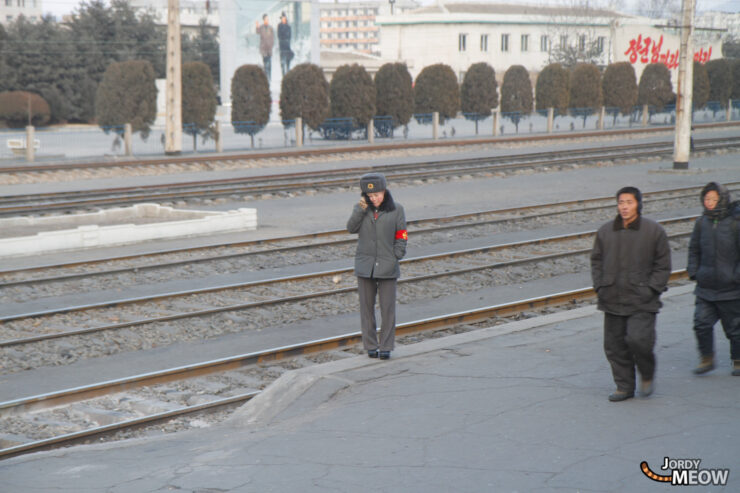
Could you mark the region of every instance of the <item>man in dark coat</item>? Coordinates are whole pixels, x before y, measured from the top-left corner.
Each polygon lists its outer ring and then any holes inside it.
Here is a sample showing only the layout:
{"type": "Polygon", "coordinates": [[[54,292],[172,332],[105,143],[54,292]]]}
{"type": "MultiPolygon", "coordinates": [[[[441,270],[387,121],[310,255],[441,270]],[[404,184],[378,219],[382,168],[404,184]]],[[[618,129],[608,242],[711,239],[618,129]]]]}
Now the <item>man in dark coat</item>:
{"type": "Polygon", "coordinates": [[[347,231],[359,234],[354,271],[358,281],[363,345],[370,357],[379,357],[387,360],[394,346],[395,328],[396,283],[400,273],[399,260],[406,254],[407,234],[404,208],[394,200],[386,186],[385,176],[379,173],[369,173],[362,176],[360,182],[362,193],[360,201],[355,204],[347,225],[347,231]],[[379,299],[382,321],[379,341],[375,314],[375,306],[376,294],[379,299]]]}
{"type": "Polygon", "coordinates": [[[696,297],[694,319],[694,330],[700,355],[700,362],[693,372],[697,374],[703,374],[715,368],[713,329],[717,321],[721,320],[726,337],[730,340],[730,351],[733,362],[732,375],[740,376],[740,230],[737,219],[732,212],[738,205],[730,202],[730,192],[722,185],[715,182],[711,182],[702,189],[701,198],[704,208],[703,215],[696,221],[690,242],[687,271],[691,279],[697,282],[695,293],[696,297]]]}
{"type": "Polygon", "coordinates": [[[643,397],[652,394],[655,368],[655,356],[653,350],[656,337],[655,331],[656,315],[662,305],[659,299],[661,293],[665,291],[671,270],[671,255],[666,233],[659,224],[642,216],[642,195],[636,187],[624,187],[617,192],[618,214],[614,220],[605,224],[598,230],[591,254],[592,283],[598,297],[598,309],[604,312],[604,350],[611,367],[617,390],[609,396],[609,401],[621,401],[633,397],[635,390],[635,366],[639,372],[641,379],[640,390],[643,397]]]}
{"type": "Polygon", "coordinates": [[[287,16],[283,11],[280,18],[280,24],[278,25],[277,34],[280,54],[282,75],[284,76],[290,69],[290,63],[293,57],[293,53],[290,46],[291,36],[291,28],[287,21],[287,16]]]}

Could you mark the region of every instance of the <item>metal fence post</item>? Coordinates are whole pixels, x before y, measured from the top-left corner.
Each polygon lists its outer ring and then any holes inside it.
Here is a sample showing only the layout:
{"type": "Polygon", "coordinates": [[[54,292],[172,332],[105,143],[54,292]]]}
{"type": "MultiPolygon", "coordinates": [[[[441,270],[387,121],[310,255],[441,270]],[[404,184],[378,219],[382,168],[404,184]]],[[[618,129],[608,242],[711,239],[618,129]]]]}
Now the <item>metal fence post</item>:
{"type": "Polygon", "coordinates": [[[367,134],[368,142],[371,144],[375,143],[374,142],[374,119],[371,117],[367,125],[367,134]]]}
{"type": "Polygon", "coordinates": [[[132,156],[133,152],[132,151],[132,126],[129,122],[124,125],[124,148],[126,156],[132,156]]]}
{"type": "Polygon", "coordinates": [[[492,111],[493,119],[492,118],[493,124],[493,136],[498,136],[499,134],[500,113],[497,109],[493,109],[492,111]]]}
{"type": "Polygon", "coordinates": [[[551,107],[547,109],[547,133],[551,133],[553,132],[554,112],[554,108],[551,107]]]}
{"type": "Polygon", "coordinates": [[[644,127],[648,125],[648,106],[646,103],[644,106],[643,104],[642,117],[642,126],[644,127]]]}
{"type": "Polygon", "coordinates": [[[605,108],[603,105],[600,109],[598,124],[598,129],[600,130],[604,130],[605,124],[605,119],[606,113],[605,108]]]}
{"type": "Polygon", "coordinates": [[[303,147],[303,128],[302,117],[296,117],[295,119],[296,143],[296,147],[303,147]]]}
{"type": "Polygon", "coordinates": [[[33,162],[35,159],[35,149],[34,145],[35,137],[35,128],[31,125],[26,126],[26,143],[25,156],[27,162],[33,162]]]}
{"type": "Polygon", "coordinates": [[[437,112],[433,112],[432,116],[433,132],[433,139],[436,140],[438,139],[439,119],[439,113],[437,112]]]}
{"type": "Polygon", "coordinates": [[[215,121],[215,145],[217,153],[223,153],[223,145],[222,126],[220,121],[215,121]]]}

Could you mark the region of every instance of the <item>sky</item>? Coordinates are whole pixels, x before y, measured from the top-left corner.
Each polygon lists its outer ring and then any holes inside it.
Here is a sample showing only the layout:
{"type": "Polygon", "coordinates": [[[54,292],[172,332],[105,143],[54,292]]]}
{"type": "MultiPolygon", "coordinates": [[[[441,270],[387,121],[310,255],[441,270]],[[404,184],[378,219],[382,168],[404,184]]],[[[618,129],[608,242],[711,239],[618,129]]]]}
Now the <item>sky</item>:
{"type": "MultiPolygon", "coordinates": [[[[81,0],[42,0],[42,5],[45,13],[49,13],[58,17],[72,12],[79,4],[81,0]]],[[[740,0],[697,0],[697,11],[713,9],[714,10],[720,10],[732,12],[740,12],[740,0]]],[[[627,0],[628,7],[634,7],[641,0],[627,0]]],[[[541,3],[558,3],[558,0],[540,0],[541,3]]],[[[434,0],[425,0],[420,3],[432,3],[434,0]]],[[[525,0],[529,3],[540,3],[535,0],[525,0]]],[[[517,0],[509,0],[514,4],[517,0]]],[[[500,0],[504,4],[507,0],[500,0]]]]}

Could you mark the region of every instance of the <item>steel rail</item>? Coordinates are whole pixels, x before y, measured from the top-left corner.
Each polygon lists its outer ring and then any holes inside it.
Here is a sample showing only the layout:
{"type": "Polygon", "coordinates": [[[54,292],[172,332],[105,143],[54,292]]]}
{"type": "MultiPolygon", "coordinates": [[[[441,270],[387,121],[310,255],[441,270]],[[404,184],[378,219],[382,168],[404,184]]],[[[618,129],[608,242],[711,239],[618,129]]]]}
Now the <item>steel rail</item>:
{"type": "MultiPolygon", "coordinates": [[[[0,348],[29,344],[56,339],[93,334],[101,332],[165,322],[205,316],[221,313],[251,309],[350,293],[357,290],[356,286],[347,287],[253,302],[198,310],[107,325],[0,341],[0,348]]],[[[398,284],[404,284],[455,276],[492,269],[509,267],[588,254],[592,250],[589,248],[542,255],[463,268],[399,279],[398,284]]],[[[280,282],[287,279],[292,281],[352,272],[352,268],[306,274],[294,277],[272,279],[265,281],[254,281],[254,285],[280,282]]],[[[498,249],[499,245],[441,254],[409,260],[429,261],[438,258],[459,256],[478,251],[484,252],[498,249]]],[[[569,238],[565,236],[554,241],[563,241],[591,235],[595,232],[584,232],[569,238]]],[[[670,241],[688,236],[692,233],[679,233],[667,236],[670,241]]],[[[521,243],[512,243],[500,246],[511,247],[521,245],[521,243]]],[[[544,239],[527,244],[542,244],[548,240],[544,239]]],[[[41,314],[32,317],[45,315],[41,314]]]]}
{"type": "MultiPolygon", "coordinates": [[[[413,149],[500,144],[564,141],[587,138],[600,138],[618,136],[628,136],[667,133],[676,130],[672,125],[663,127],[619,129],[606,131],[590,131],[564,134],[526,135],[506,137],[480,137],[465,139],[452,139],[440,141],[422,141],[367,145],[338,146],[313,149],[304,148],[284,151],[237,153],[222,155],[188,156],[75,163],[60,163],[11,166],[0,168],[0,173],[19,173],[58,170],[150,166],[158,166],[170,164],[193,164],[223,161],[248,160],[267,158],[318,156],[363,152],[371,152],[413,149]]],[[[740,122],[718,122],[695,124],[696,129],[731,128],[738,126],[740,122]]]]}
{"type": "MultiPolygon", "coordinates": [[[[123,391],[229,371],[256,364],[280,360],[292,357],[347,347],[361,342],[361,332],[354,332],[346,334],[255,352],[153,372],[108,381],[14,400],[0,403],[0,416],[9,416],[59,406],[123,391]]],[[[588,287],[544,296],[433,317],[397,325],[396,331],[398,336],[428,330],[451,327],[463,323],[478,322],[496,317],[505,317],[528,310],[565,305],[582,300],[594,299],[595,293],[592,288],[588,287]]],[[[256,391],[195,406],[182,408],[176,410],[28,443],[0,450],[0,460],[25,453],[61,446],[92,437],[149,424],[185,414],[207,410],[248,400],[260,392],[256,391]]],[[[685,270],[671,272],[670,282],[688,278],[685,270]]]]}
{"type": "MultiPolygon", "coordinates": [[[[134,203],[143,201],[184,198],[196,196],[200,197],[277,192],[306,188],[306,182],[297,182],[265,185],[253,184],[264,177],[252,177],[242,180],[239,190],[233,188],[212,190],[201,188],[194,190],[186,190],[195,187],[204,187],[203,182],[192,182],[181,186],[175,185],[150,185],[150,189],[165,190],[147,195],[133,193],[135,189],[140,191],[143,187],[136,187],[132,189],[109,189],[102,191],[93,191],[91,195],[114,194],[124,194],[104,198],[90,197],[91,192],[68,192],[76,196],[88,197],[64,202],[46,202],[0,207],[0,215],[4,215],[42,210],[47,211],[104,205],[134,203]],[[180,191],[168,191],[179,187],[180,191]]],[[[391,179],[399,180],[421,177],[447,176],[492,171],[512,170],[545,166],[555,166],[592,161],[596,159],[622,159],[652,156],[673,150],[664,145],[651,144],[653,151],[635,151],[640,145],[621,147],[620,152],[630,154],[624,155],[596,154],[585,157],[573,157],[521,163],[495,164],[476,166],[465,168],[446,166],[459,166],[461,162],[481,161],[490,162],[493,158],[477,158],[470,160],[439,161],[434,170],[426,169],[422,164],[406,165],[422,171],[385,171],[391,179]]],[[[371,166],[358,169],[349,173],[344,170],[336,170],[329,172],[305,172],[305,174],[316,173],[309,183],[312,188],[353,185],[358,173],[373,170],[382,170],[383,166],[371,166]],[[334,177],[338,175],[347,177],[319,179],[322,175],[334,177]]],[[[276,181],[275,175],[269,175],[269,181],[276,181]]],[[[550,154],[568,154],[567,150],[550,154]]],[[[292,179],[293,174],[280,175],[292,179]]],[[[398,165],[386,165],[396,170],[398,165]]],[[[740,145],[740,139],[732,140],[740,145]]],[[[17,198],[10,198],[15,204],[17,198]]],[[[600,153],[604,148],[595,150],[600,153]]]]}
{"type": "MultiPolygon", "coordinates": [[[[0,282],[0,289],[15,286],[68,281],[84,278],[163,269],[209,262],[228,260],[253,256],[278,254],[296,251],[340,246],[356,242],[356,238],[345,238],[301,245],[296,245],[244,252],[232,253],[150,264],[130,266],[104,270],[68,274],[23,280],[0,282]]],[[[613,207],[612,203],[605,205],[583,207],[577,210],[565,210],[555,211],[549,210],[560,204],[540,206],[548,211],[524,215],[484,220],[473,223],[456,223],[420,229],[410,229],[410,233],[416,235],[433,233],[458,229],[463,229],[508,222],[555,216],[577,212],[579,213],[595,211],[613,207]]],[[[420,226],[425,223],[439,223],[443,220],[433,219],[408,221],[407,226],[420,226]]],[[[662,198],[644,200],[645,203],[670,200],[674,200],[681,197],[670,196],[662,198]]],[[[140,256],[127,256],[101,260],[96,260],[94,263],[124,259],[136,258],[140,256]]],[[[337,230],[326,234],[348,236],[347,230],[337,230]]],[[[474,215],[480,216],[502,213],[499,211],[484,211],[474,215]]],[[[250,242],[227,245],[230,247],[247,246],[250,242]]],[[[462,214],[460,218],[469,218],[473,214],[462,214]]],[[[13,271],[0,271],[0,275],[13,271]]],[[[530,208],[526,207],[519,210],[525,210],[530,208]]],[[[693,187],[698,190],[702,187],[693,187]]],[[[599,199],[605,201],[609,199],[599,199]]]]}
{"type": "MultiPolygon", "coordinates": [[[[200,288],[147,295],[72,306],[61,309],[51,309],[12,315],[0,316],[0,323],[25,318],[30,318],[88,310],[92,309],[140,303],[199,294],[211,293],[243,288],[261,286],[278,283],[332,276],[352,272],[353,267],[289,276],[200,288]]],[[[516,248],[555,242],[571,241],[593,235],[595,230],[579,232],[508,243],[491,245],[404,259],[399,262],[403,264],[409,264],[455,257],[479,253],[485,253],[505,249],[516,248]]],[[[682,217],[660,220],[659,223],[668,225],[696,219],[699,215],[691,215],[682,217]]]]}
{"type": "MultiPolygon", "coordinates": [[[[597,210],[613,206],[613,204],[605,205],[590,205],[606,201],[614,201],[613,197],[602,197],[530,206],[490,210],[433,218],[426,218],[406,221],[409,227],[420,227],[428,223],[444,223],[460,221],[491,215],[517,214],[529,211],[533,214],[480,221],[476,223],[455,223],[445,228],[454,229],[517,220],[524,220],[536,217],[550,217],[563,214],[597,210]],[[580,206],[578,210],[551,210],[558,208],[564,208],[580,206]]],[[[329,230],[310,234],[287,236],[267,239],[205,245],[153,251],[136,254],[90,260],[32,266],[13,269],[0,270],[0,276],[5,275],[59,268],[65,268],[164,255],[186,253],[223,248],[239,248],[295,241],[306,241],[334,236],[348,235],[347,230],[329,230]]],[[[198,263],[250,255],[285,252],[303,248],[316,248],[344,243],[346,240],[333,240],[320,243],[282,247],[240,253],[202,257],[181,261],[144,265],[82,273],[15,281],[0,282],[0,288],[29,283],[38,283],[72,279],[97,275],[106,275],[160,268],[188,263],[198,263]]],[[[644,203],[678,199],[674,194],[693,192],[701,190],[702,186],[694,186],[643,193],[644,203]],[[669,195],[665,197],[654,198],[660,195],[669,195]]],[[[414,233],[425,233],[444,230],[445,226],[410,231],[414,233]]],[[[740,184],[740,182],[726,183],[727,188],[740,184]]]]}

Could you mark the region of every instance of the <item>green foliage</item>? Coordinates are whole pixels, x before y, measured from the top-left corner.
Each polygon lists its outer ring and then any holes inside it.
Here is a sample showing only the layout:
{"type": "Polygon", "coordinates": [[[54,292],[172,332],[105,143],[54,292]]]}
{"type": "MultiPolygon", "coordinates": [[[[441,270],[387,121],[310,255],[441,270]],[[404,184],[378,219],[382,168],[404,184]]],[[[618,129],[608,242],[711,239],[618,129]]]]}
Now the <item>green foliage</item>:
{"type": "Polygon", "coordinates": [[[740,99],[740,60],[731,60],[732,80],[732,88],[730,97],[734,100],[736,99],[740,99]]]}
{"type": "MultiPolygon", "coordinates": [[[[208,66],[213,77],[218,77],[219,73],[220,59],[219,54],[220,50],[217,35],[218,29],[208,25],[206,19],[200,19],[196,34],[190,36],[183,34],[181,38],[181,45],[182,59],[183,63],[197,61],[203,62],[208,66]]],[[[218,85],[218,80],[215,84],[218,85]]]]}
{"type": "Polygon", "coordinates": [[[567,113],[570,94],[570,73],[560,63],[554,63],[545,67],[539,75],[536,82],[536,109],[541,110],[551,108],[555,108],[559,114],[563,114],[567,113]]]}
{"type": "Polygon", "coordinates": [[[96,92],[96,112],[97,122],[102,128],[130,123],[134,132],[140,132],[143,137],[147,137],[156,116],[156,105],[157,93],[154,69],[148,61],[139,60],[112,63],[105,72],[96,92]]]}
{"type": "Polygon", "coordinates": [[[708,74],[710,90],[709,95],[709,101],[719,102],[721,106],[726,108],[733,88],[733,76],[731,62],[726,59],[716,59],[708,62],[705,65],[708,74]]]}
{"type": "Polygon", "coordinates": [[[533,103],[532,86],[529,72],[522,65],[513,65],[505,72],[501,88],[501,111],[507,113],[512,112],[529,113],[532,111],[533,103]]]}
{"type": "Polygon", "coordinates": [[[22,128],[29,124],[28,120],[29,116],[29,108],[31,115],[31,125],[36,126],[42,126],[48,123],[50,119],[50,109],[48,104],[42,97],[37,94],[25,91],[8,91],[0,93],[0,123],[9,128],[22,128]]]}
{"type": "Polygon", "coordinates": [[[194,136],[198,134],[210,133],[214,120],[217,108],[217,98],[212,75],[208,66],[202,62],[188,62],[183,65],[182,70],[182,123],[191,125],[184,128],[184,132],[194,136]]]}
{"type": "Polygon", "coordinates": [[[694,108],[699,109],[704,107],[709,99],[710,93],[710,82],[707,67],[703,64],[698,62],[694,62],[693,67],[693,83],[692,104],[694,108]]]}
{"type": "Polygon", "coordinates": [[[460,90],[461,100],[461,105],[463,113],[473,113],[481,117],[486,117],[491,115],[491,109],[498,107],[498,89],[494,70],[488,63],[482,62],[471,65],[466,73],[460,90]]]}
{"type": "Polygon", "coordinates": [[[675,100],[675,95],[672,90],[671,77],[671,73],[664,63],[654,63],[646,66],[642,73],[638,86],[638,96],[637,103],[641,106],[646,104],[655,108],[656,111],[662,111],[665,105],[675,100]]]}
{"type": "Polygon", "coordinates": [[[301,116],[304,123],[315,130],[323,123],[329,113],[329,85],[324,76],[322,69],[316,65],[309,63],[304,63],[296,66],[288,72],[282,80],[280,102],[281,117],[285,120],[291,120],[301,116]]]}
{"type": "Polygon", "coordinates": [[[597,110],[603,105],[603,95],[602,90],[601,75],[597,67],[592,64],[583,63],[575,66],[571,74],[571,80],[569,104],[570,108],[597,110]]]}
{"type": "Polygon", "coordinates": [[[271,100],[269,83],[263,69],[256,65],[243,65],[237,69],[232,79],[231,86],[232,109],[231,116],[232,122],[250,122],[245,125],[235,125],[235,132],[240,133],[246,133],[252,136],[262,130],[268,122],[271,108],[271,100]]]}
{"type": "Polygon", "coordinates": [[[338,66],[330,84],[330,116],[334,118],[341,117],[352,117],[356,125],[366,126],[375,113],[376,107],[376,90],[372,79],[363,66],[356,64],[338,66]]]}
{"type": "Polygon", "coordinates": [[[435,64],[424,68],[416,78],[414,93],[414,112],[427,114],[435,112],[439,112],[439,120],[442,124],[447,118],[454,118],[460,108],[460,92],[456,76],[451,67],[445,64],[435,64]]]}
{"type": "Polygon", "coordinates": [[[636,76],[633,66],[628,62],[618,62],[609,65],[605,70],[602,81],[602,87],[604,99],[604,105],[607,107],[616,107],[624,115],[630,114],[637,101],[638,95],[638,90],[636,76]]]}
{"type": "Polygon", "coordinates": [[[411,76],[405,64],[401,63],[387,63],[380,67],[375,76],[376,100],[376,114],[383,116],[393,116],[393,126],[405,125],[410,121],[413,111],[413,86],[411,76]]]}

